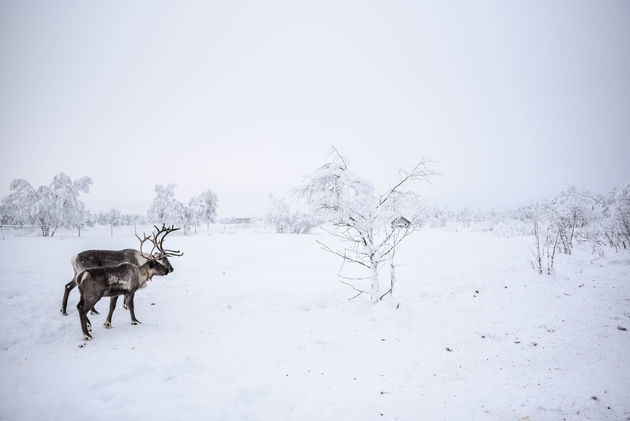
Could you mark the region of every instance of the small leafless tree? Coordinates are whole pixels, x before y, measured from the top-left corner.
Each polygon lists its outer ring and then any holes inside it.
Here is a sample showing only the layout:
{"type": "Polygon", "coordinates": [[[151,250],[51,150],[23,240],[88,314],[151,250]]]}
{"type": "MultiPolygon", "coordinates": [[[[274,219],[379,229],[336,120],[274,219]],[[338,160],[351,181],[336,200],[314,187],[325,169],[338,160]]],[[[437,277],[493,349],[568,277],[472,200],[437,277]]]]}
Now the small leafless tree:
{"type": "Polygon", "coordinates": [[[542,274],[545,272],[550,275],[554,265],[556,253],[558,252],[562,232],[558,226],[549,216],[550,211],[545,204],[536,204],[529,207],[527,217],[531,220],[534,239],[534,248],[530,262],[533,268],[537,273],[542,274]]]}
{"type": "Polygon", "coordinates": [[[368,294],[373,302],[378,302],[388,294],[392,294],[395,283],[395,267],[393,260],[396,248],[414,231],[414,226],[408,221],[413,221],[420,208],[418,196],[414,193],[403,189],[414,182],[427,180],[438,173],[429,169],[429,159],[423,159],[409,171],[400,171],[399,181],[382,195],[375,194],[371,183],[350,170],[346,159],[333,147],[332,159],[310,175],[299,191],[304,195],[314,214],[329,223],[323,229],[344,243],[345,247],[338,249],[318,241],[323,249],[338,256],[343,260],[339,273],[343,283],[353,288],[357,293],[352,299],[362,294],[368,294]],[[379,271],[384,263],[390,261],[390,288],[382,293],[379,276],[379,271]],[[366,277],[349,277],[342,274],[346,263],[361,267],[368,272],[366,277]],[[369,289],[359,287],[358,283],[368,279],[370,283],[369,289]],[[408,222],[400,225],[401,220],[408,222]]]}

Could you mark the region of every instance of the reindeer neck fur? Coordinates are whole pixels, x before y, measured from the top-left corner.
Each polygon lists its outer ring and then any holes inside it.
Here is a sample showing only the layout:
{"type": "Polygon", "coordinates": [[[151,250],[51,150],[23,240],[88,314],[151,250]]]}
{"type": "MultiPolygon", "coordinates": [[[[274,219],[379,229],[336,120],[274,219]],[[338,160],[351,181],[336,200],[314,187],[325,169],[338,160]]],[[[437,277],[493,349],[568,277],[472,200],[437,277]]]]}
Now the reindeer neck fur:
{"type": "Polygon", "coordinates": [[[157,275],[159,276],[158,272],[153,268],[151,268],[149,260],[145,259],[145,263],[141,265],[136,266],[139,273],[139,277],[142,287],[146,286],[146,282],[150,281],[153,276],[157,275]]]}

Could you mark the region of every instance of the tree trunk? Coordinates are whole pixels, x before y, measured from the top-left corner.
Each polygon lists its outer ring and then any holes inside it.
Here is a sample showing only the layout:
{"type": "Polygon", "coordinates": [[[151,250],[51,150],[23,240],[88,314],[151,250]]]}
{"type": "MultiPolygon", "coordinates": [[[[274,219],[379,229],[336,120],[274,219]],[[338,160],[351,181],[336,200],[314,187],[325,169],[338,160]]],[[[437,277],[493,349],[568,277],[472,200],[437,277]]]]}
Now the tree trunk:
{"type": "Polygon", "coordinates": [[[44,223],[42,219],[39,220],[41,233],[43,237],[47,237],[48,235],[49,230],[48,226],[44,223]]]}
{"type": "Polygon", "coordinates": [[[372,282],[370,294],[373,302],[378,302],[380,298],[380,287],[378,273],[378,262],[372,260],[370,269],[371,275],[371,280],[372,282]]]}
{"type": "Polygon", "coordinates": [[[110,225],[110,236],[113,237],[113,225],[110,225]]]}
{"type": "MultiPolygon", "coordinates": [[[[392,254],[390,264],[390,293],[393,297],[393,292],[394,286],[396,282],[395,263],[394,264],[395,252],[395,245],[392,250],[392,254]]],[[[396,241],[396,238],[393,240],[396,241]]]]}

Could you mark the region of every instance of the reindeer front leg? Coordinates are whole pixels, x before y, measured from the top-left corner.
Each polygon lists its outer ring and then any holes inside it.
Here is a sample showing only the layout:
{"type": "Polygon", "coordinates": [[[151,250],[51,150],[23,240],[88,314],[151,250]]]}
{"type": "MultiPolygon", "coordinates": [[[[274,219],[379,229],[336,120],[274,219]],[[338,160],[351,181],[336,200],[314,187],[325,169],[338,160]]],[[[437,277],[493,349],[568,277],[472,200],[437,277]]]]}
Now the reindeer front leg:
{"type": "Polygon", "coordinates": [[[109,312],[107,316],[106,320],[104,323],[104,327],[110,329],[111,329],[111,321],[113,313],[116,307],[118,296],[114,296],[110,298],[110,303],[109,312]]]}
{"type": "Polygon", "coordinates": [[[135,291],[132,292],[125,296],[125,300],[127,303],[130,312],[131,320],[131,324],[133,325],[137,325],[142,323],[136,318],[134,308],[134,299],[135,291]]]}

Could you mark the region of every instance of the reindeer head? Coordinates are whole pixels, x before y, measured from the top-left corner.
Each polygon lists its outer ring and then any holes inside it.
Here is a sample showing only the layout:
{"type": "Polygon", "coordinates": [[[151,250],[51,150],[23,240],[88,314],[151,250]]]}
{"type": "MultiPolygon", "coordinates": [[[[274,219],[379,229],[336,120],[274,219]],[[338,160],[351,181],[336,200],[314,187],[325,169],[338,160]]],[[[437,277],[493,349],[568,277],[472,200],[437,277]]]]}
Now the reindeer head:
{"type": "Polygon", "coordinates": [[[145,234],[143,234],[144,238],[142,239],[136,235],[140,242],[140,246],[139,250],[141,255],[146,261],[142,266],[144,271],[146,269],[147,282],[152,276],[163,276],[167,274],[172,271],[172,267],[171,269],[165,265],[158,259],[158,255],[154,252],[157,246],[153,239],[145,234]],[[154,244],[150,254],[148,255],[145,254],[143,248],[145,241],[150,241],[154,244]]]}
{"type": "Polygon", "coordinates": [[[148,262],[149,266],[149,270],[147,271],[147,275],[154,276],[162,276],[166,275],[170,272],[172,272],[172,268],[170,269],[166,266],[156,260],[149,260],[148,262]]]}
{"type": "Polygon", "coordinates": [[[171,250],[163,248],[163,242],[166,236],[170,233],[178,230],[181,228],[175,228],[174,226],[166,227],[164,223],[162,228],[154,227],[156,229],[156,233],[153,234],[153,239],[152,241],[157,251],[155,255],[155,259],[168,268],[170,273],[174,271],[174,270],[167,257],[179,256],[178,257],[184,254],[178,250],[171,250]]]}
{"type": "Polygon", "coordinates": [[[174,270],[168,258],[170,256],[181,256],[184,254],[178,250],[174,250],[164,249],[163,242],[167,234],[180,229],[173,226],[169,227],[163,226],[161,229],[154,225],[156,232],[152,233],[152,237],[145,234],[143,239],[135,235],[140,241],[140,252],[142,256],[149,261],[153,261],[158,263],[167,269],[167,273],[173,272],[174,270]],[[144,255],[143,246],[146,241],[149,241],[154,245],[149,255],[144,255]]]}

